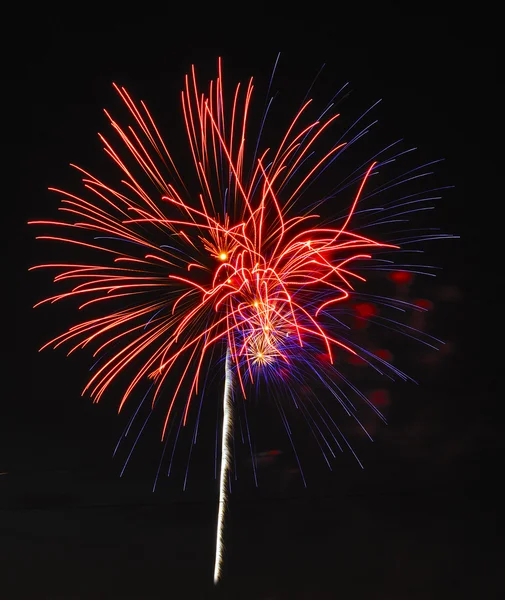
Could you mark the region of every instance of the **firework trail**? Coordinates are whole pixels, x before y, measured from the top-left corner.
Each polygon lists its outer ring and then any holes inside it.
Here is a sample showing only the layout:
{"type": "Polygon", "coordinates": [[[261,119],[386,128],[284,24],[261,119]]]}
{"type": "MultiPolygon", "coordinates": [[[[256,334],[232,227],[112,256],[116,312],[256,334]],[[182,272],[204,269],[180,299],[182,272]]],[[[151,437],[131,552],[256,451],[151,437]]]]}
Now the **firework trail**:
{"type": "MultiPolygon", "coordinates": [[[[220,60],[217,75],[204,94],[199,88],[194,67],[186,78],[181,97],[184,121],[196,178],[187,179],[178,169],[144,102],[136,103],[123,87],[114,86],[134,122],[125,129],[105,112],[120,143],[119,150],[100,134],[104,149],[122,173],[121,187],[112,187],[78,166],[86,196],[55,189],[62,199],[59,209],[68,219],[31,222],[65,232],[36,238],[72,245],[81,261],[41,264],[32,269],[56,269],[55,283],[67,285],[65,290],[35,305],[77,299],[81,320],[42,347],[69,345],[68,355],[82,348],[93,348],[94,363],[85,390],[97,403],[107,390],[129,378],[119,402],[119,412],[135,392],[143,397],[124,433],[123,440],[145,407],[149,409],[122,470],[152,414],[161,406],[164,411],[161,439],[164,444],[155,486],[170,436],[174,435],[168,475],[181,428],[187,425],[191,410],[195,418],[193,440],[196,444],[203,396],[215,353],[226,347],[219,502],[214,580],[218,581],[223,552],[222,543],[232,439],[232,387],[245,400],[261,379],[286,390],[313,434],[326,461],[345,445],[353,451],[325,404],[300,397],[286,381],[316,380],[330,392],[340,409],[363,429],[351,394],[376,409],[337,367],[341,354],[357,356],[384,377],[409,379],[401,370],[357,344],[346,321],[352,302],[368,297],[361,289],[368,273],[380,274],[393,268],[431,275],[430,266],[393,262],[392,253],[404,258],[418,242],[453,237],[430,230],[405,230],[410,215],[431,209],[442,188],[402,193],[392,201],[389,194],[432,174],[430,163],[408,169],[386,182],[379,172],[412,152],[398,149],[399,140],[374,153],[323,196],[311,187],[341,155],[366,135],[375,122],[365,124],[372,106],[327,147],[323,142],[341,115],[335,111],[337,95],[315,118],[309,115],[313,101],[305,99],[279,143],[261,150],[261,137],[272,99],[268,100],[252,152],[247,143],[253,82],[235,88],[230,110],[226,109],[220,60]],[[325,219],[318,212],[323,205],[343,194],[347,195],[344,213],[325,219]],[[368,235],[367,228],[374,226],[385,232],[380,241],[368,235]],[[170,387],[168,399],[161,393],[170,387]]],[[[379,314],[374,321],[385,330],[395,329],[431,347],[439,341],[379,314]]],[[[305,481],[284,406],[276,402],[302,477],[305,481]]],[[[402,313],[410,306],[403,301],[378,295],[377,304],[402,313]]],[[[252,454],[247,413],[243,402],[248,443],[252,454]]]]}
{"type": "Polygon", "coordinates": [[[232,375],[229,350],[227,348],[225,362],[225,381],[223,399],[223,410],[222,433],[219,499],[217,525],[216,544],[214,576],[214,583],[217,583],[221,574],[221,567],[223,559],[223,536],[224,522],[227,500],[227,489],[231,455],[230,450],[230,444],[232,436],[233,421],[232,392],[232,375]]]}

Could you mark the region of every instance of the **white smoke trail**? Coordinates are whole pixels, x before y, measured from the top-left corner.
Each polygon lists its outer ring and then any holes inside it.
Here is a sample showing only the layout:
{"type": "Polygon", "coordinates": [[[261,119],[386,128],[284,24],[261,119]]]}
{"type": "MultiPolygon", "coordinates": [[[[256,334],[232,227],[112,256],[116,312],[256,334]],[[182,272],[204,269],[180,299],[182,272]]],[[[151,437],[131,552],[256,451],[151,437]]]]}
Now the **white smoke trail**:
{"type": "Polygon", "coordinates": [[[219,503],[217,524],[216,545],[214,576],[214,585],[218,582],[221,572],[221,568],[223,557],[223,538],[224,518],[227,500],[227,490],[228,474],[230,466],[230,447],[233,421],[232,420],[232,377],[230,355],[228,347],[227,349],[225,363],[225,381],[223,401],[223,424],[220,475],[219,498],[219,503]]]}

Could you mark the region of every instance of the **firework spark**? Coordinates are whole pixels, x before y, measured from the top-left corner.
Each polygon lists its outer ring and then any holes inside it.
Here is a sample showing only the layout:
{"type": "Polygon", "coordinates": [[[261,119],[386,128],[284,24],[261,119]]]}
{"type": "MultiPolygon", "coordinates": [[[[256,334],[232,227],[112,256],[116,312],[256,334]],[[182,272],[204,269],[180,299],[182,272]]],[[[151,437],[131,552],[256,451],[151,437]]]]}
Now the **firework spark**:
{"type": "MultiPolygon", "coordinates": [[[[345,151],[369,130],[353,131],[360,119],[348,130],[350,141],[340,140],[321,152],[320,143],[340,118],[332,102],[316,119],[309,117],[311,100],[304,102],[277,146],[259,152],[259,137],[252,156],[247,141],[253,82],[235,88],[230,113],[226,110],[220,61],[217,76],[205,93],[200,92],[194,67],[187,77],[181,95],[183,115],[198,186],[196,193],[178,170],[144,101],[136,104],[124,88],[114,85],[134,122],[125,129],[105,112],[122,145],[117,149],[100,134],[105,151],[123,173],[122,187],[112,187],[79,167],[86,195],[78,195],[57,189],[66,220],[31,222],[63,232],[37,238],[70,244],[90,258],[84,262],[43,264],[32,268],[56,268],[55,282],[67,284],[67,289],[35,305],[77,298],[80,311],[93,313],[42,347],[70,345],[68,353],[90,346],[97,363],[84,390],[96,403],[122,374],[132,373],[119,402],[119,409],[150,379],[152,409],[161,402],[161,393],[170,379],[171,396],[166,407],[161,436],[164,441],[180,404],[181,425],[186,425],[194,398],[202,394],[214,351],[226,348],[226,358],[215,582],[220,574],[226,489],[230,460],[232,378],[242,398],[264,372],[288,372],[292,377],[319,377],[349,415],[353,408],[344,392],[331,380],[331,372],[317,360],[323,353],[329,366],[335,362],[335,351],[362,356],[367,353],[342,332],[336,314],[358,295],[355,285],[365,283],[364,270],[391,268],[383,255],[413,242],[444,237],[430,232],[379,241],[350,226],[364,212],[357,209],[373,176],[404,153],[393,144],[353,171],[337,192],[352,190],[348,210],[338,220],[326,220],[317,212],[327,199],[336,196],[318,197],[302,209],[300,199],[323,173],[345,151]],[[302,360],[304,365],[301,372],[296,362],[302,360]]],[[[434,199],[432,189],[427,195],[409,194],[370,212],[378,225],[403,222],[406,213],[426,209],[425,203],[434,199]]],[[[368,199],[426,174],[414,168],[391,182],[375,186],[368,199]]],[[[398,369],[377,358],[373,368],[406,378],[398,369]]],[[[320,426],[312,429],[330,446],[320,426]]]]}

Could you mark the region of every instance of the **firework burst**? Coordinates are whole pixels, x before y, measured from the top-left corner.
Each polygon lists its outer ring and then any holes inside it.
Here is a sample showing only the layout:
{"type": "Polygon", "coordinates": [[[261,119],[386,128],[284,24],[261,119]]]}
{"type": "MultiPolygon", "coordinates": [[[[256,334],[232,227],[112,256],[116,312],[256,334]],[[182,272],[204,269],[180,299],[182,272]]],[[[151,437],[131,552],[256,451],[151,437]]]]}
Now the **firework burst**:
{"type": "MultiPolygon", "coordinates": [[[[311,100],[304,102],[276,147],[260,150],[261,131],[250,148],[248,123],[254,84],[238,85],[226,110],[220,61],[217,78],[204,94],[199,89],[194,67],[186,78],[181,97],[184,120],[199,191],[190,193],[145,103],[136,103],[123,87],[114,86],[134,121],[125,129],[105,112],[120,142],[121,151],[101,135],[105,151],[123,173],[122,186],[112,187],[77,166],[86,192],[80,195],[58,190],[65,221],[33,221],[37,225],[55,228],[55,233],[37,238],[83,247],[90,259],[83,263],[52,263],[32,267],[56,269],[55,283],[67,284],[66,290],[38,303],[53,303],[72,298],[79,300],[79,315],[92,314],[43,346],[69,346],[68,353],[90,346],[98,362],[83,391],[97,403],[122,373],[129,373],[129,381],[120,398],[119,409],[149,380],[152,406],[167,402],[160,436],[165,439],[177,405],[185,425],[194,399],[203,394],[205,374],[210,369],[216,348],[226,360],[215,581],[219,578],[232,427],[232,393],[245,399],[257,380],[264,376],[316,377],[324,383],[347,413],[352,414],[352,404],[332,376],[335,351],[364,356],[379,371],[407,377],[387,362],[370,356],[354,342],[337,315],[347,307],[365,280],[364,270],[391,268],[384,256],[411,243],[444,236],[428,232],[411,236],[397,234],[387,241],[370,237],[352,226],[371,180],[381,168],[405,153],[392,144],[351,173],[338,190],[350,193],[345,215],[331,221],[320,216],[319,210],[332,195],[301,203],[302,196],[336,159],[367,132],[369,127],[348,129],[349,140],[340,139],[321,152],[320,143],[339,122],[333,102],[315,119],[309,118],[311,100]],[[169,388],[168,402],[160,393],[169,388]]],[[[377,225],[402,222],[408,213],[426,209],[434,190],[426,194],[405,195],[370,212],[377,225]]],[[[424,165],[372,190],[367,197],[376,196],[420,176],[424,165]]],[[[396,301],[382,299],[392,307],[396,301]]],[[[325,438],[321,428],[314,433],[325,438]]]]}

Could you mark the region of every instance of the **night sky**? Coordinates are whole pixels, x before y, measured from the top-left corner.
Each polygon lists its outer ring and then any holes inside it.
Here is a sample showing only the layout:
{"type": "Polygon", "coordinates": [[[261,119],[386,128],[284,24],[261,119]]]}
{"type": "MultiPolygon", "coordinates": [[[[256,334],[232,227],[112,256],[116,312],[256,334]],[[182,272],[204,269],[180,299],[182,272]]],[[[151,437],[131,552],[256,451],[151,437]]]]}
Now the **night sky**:
{"type": "Polygon", "coordinates": [[[501,319],[496,299],[500,271],[494,268],[498,236],[493,235],[501,204],[495,128],[498,122],[496,50],[447,44],[444,50],[405,47],[380,53],[376,48],[338,46],[336,32],[310,30],[299,45],[281,46],[270,32],[259,48],[224,37],[219,45],[213,37],[166,30],[152,18],[133,17],[125,22],[104,21],[101,28],[42,18],[23,29],[7,66],[7,107],[3,114],[3,230],[9,239],[4,255],[4,335],[2,399],[0,403],[0,595],[1,599],[217,598],[270,600],[289,599],[362,599],[491,598],[498,597],[500,553],[498,542],[494,481],[498,476],[496,338],[501,319]],[[298,105],[323,63],[327,64],[313,94],[326,101],[347,80],[354,91],[344,107],[357,111],[382,97],[377,113],[383,129],[419,148],[423,159],[446,158],[437,169],[437,180],[452,186],[431,216],[437,226],[462,238],[430,248],[430,257],[442,268],[435,284],[414,289],[417,296],[434,300],[431,331],[447,341],[449,350],[438,362],[409,360],[419,385],[403,384],[393,389],[387,427],[378,428],[373,445],[361,437],[353,440],[366,469],[361,470],[349,452],[338,457],[330,473],[317,453],[308,447],[308,489],[295,476],[285,437],[275,423],[257,431],[257,452],[280,450],[260,466],[260,488],[254,489],[247,453],[241,458],[227,520],[224,577],[217,591],[212,585],[217,488],[213,468],[215,414],[209,411],[208,428],[197,445],[186,491],[181,491],[186,459],[183,451],[172,478],[163,480],[154,495],[151,490],[160,449],[158,428],[153,427],[123,476],[119,476],[125,458],[110,456],[129,416],[119,415],[113,393],[97,405],[80,395],[93,359],[84,352],[65,359],[65,352],[37,349],[62,329],[70,310],[64,306],[32,311],[32,305],[53,292],[50,273],[27,273],[29,267],[59,253],[34,241],[36,231],[25,222],[54,216],[59,198],[46,190],[50,185],[78,192],[79,182],[67,163],[78,164],[107,179],[110,167],[95,133],[110,132],[102,108],[121,108],[110,83],[117,82],[148,103],[175,157],[184,145],[179,95],[184,75],[195,62],[203,82],[213,77],[217,57],[221,55],[229,84],[252,76],[266,83],[279,50],[282,60],[275,86],[287,96],[286,110],[298,105]]]}

